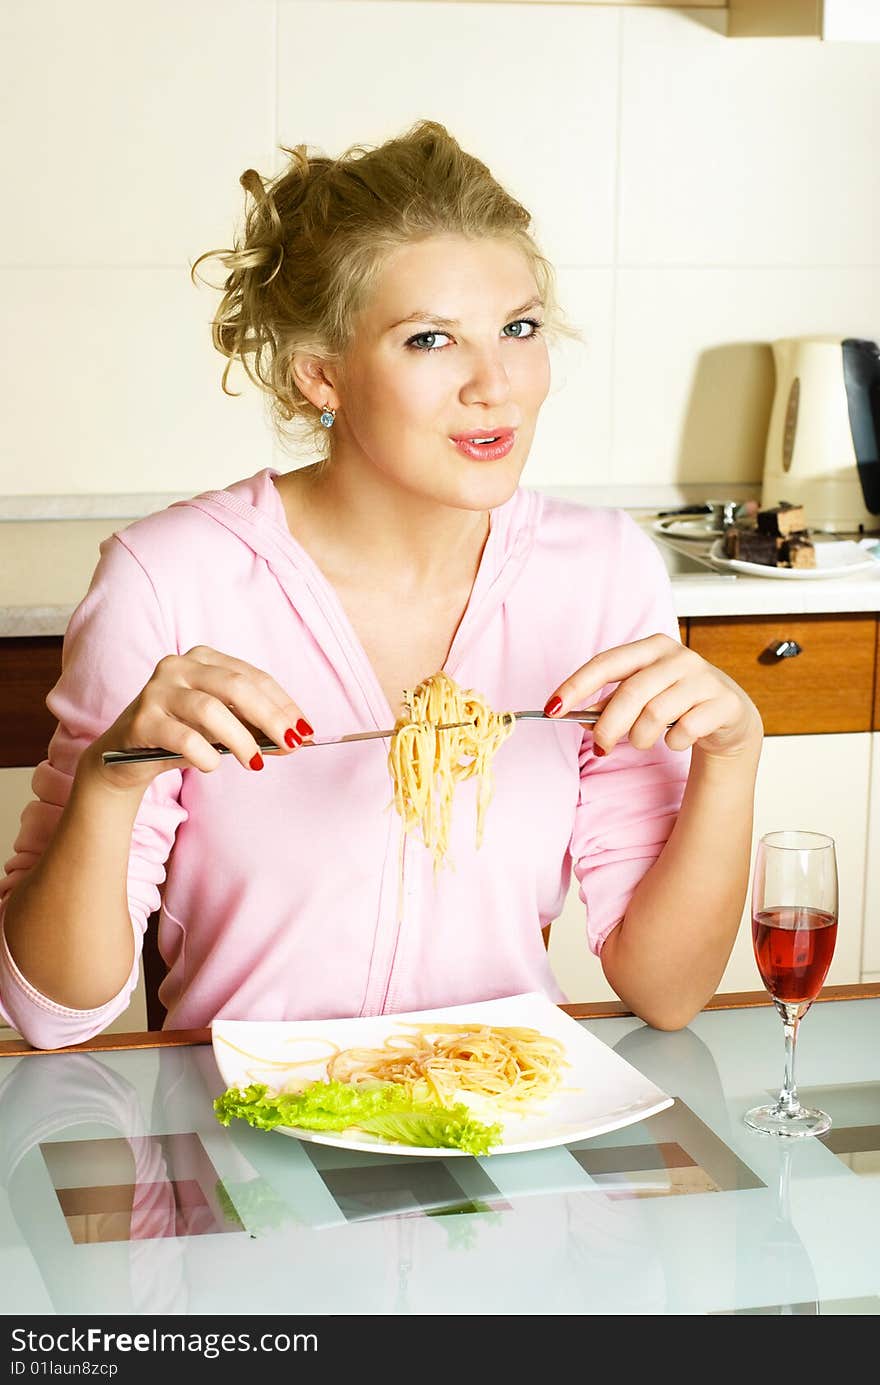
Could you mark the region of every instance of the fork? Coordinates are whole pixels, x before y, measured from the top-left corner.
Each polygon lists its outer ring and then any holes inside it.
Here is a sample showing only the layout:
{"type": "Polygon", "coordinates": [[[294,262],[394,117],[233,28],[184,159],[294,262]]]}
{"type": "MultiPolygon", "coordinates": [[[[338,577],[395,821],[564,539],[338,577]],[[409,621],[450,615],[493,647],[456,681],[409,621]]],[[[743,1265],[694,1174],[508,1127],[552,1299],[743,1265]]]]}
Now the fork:
{"type": "MultiPolygon", "coordinates": [[[[170,761],[181,760],[186,757],[167,749],[155,747],[126,750],[103,751],[102,760],[104,764],[137,763],[153,761],[170,761]]],[[[595,724],[601,713],[601,709],[589,709],[569,712],[551,717],[540,709],[503,713],[504,718],[516,720],[533,719],[557,722],[572,721],[587,725],[595,724]]],[[[339,737],[317,740],[305,741],[300,748],[305,749],[391,737],[394,733],[393,728],[374,731],[353,733],[339,737]]],[[[276,742],[266,739],[257,742],[260,752],[270,753],[282,749],[276,742]]],[[[459,722],[438,725],[437,730],[442,731],[460,728],[471,723],[459,722]]],[[[212,747],[221,754],[231,754],[229,747],[218,743],[212,743],[212,747]]]]}

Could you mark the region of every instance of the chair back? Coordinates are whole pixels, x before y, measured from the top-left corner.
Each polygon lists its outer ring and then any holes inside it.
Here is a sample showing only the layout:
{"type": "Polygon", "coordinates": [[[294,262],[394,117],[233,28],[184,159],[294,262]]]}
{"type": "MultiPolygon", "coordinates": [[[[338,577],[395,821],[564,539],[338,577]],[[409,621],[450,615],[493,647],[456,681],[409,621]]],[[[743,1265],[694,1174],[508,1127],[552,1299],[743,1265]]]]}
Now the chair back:
{"type": "Polygon", "coordinates": [[[143,967],[147,1022],[149,1031],[157,1031],[162,1029],[166,1016],[166,1011],[159,998],[159,988],[167,973],[167,969],[158,947],[158,927],[159,915],[158,911],[149,916],[143,942],[143,967]]]}

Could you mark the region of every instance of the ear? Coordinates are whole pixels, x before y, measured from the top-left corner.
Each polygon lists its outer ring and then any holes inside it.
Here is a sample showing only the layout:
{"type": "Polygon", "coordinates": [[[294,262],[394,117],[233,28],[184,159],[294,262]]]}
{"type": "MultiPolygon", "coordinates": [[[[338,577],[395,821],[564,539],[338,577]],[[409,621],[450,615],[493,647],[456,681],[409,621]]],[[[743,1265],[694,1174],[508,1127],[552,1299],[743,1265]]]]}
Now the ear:
{"type": "Polygon", "coordinates": [[[339,397],[336,389],[337,373],[329,364],[317,356],[299,353],[294,355],[291,365],[291,370],[295,381],[302,394],[318,409],[330,408],[335,410],[339,408],[339,397]]]}

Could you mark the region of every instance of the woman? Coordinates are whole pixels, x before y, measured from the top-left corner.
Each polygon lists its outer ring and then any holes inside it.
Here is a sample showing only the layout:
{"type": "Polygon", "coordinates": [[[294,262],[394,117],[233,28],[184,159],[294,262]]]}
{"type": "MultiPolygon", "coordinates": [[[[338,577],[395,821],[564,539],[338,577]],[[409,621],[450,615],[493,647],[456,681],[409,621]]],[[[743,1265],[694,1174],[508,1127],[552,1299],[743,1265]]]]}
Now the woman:
{"type": "Polygon", "coordinates": [[[549,383],[546,334],[569,332],[555,303],[553,273],[529,234],[529,214],[438,124],[421,121],[400,138],[332,160],[296,147],[288,169],[267,188],[252,169],[240,180],[254,198],[240,245],[217,254],[230,272],[214,325],[214,344],[267,391],[279,430],[288,422],[325,442],[319,463],[280,474],[271,468],[138,521],[105,541],[91,585],[66,630],[62,676],[46,701],[59,725],[35,780],[4,882],[0,990],[4,1013],[35,1047],[65,1046],[101,1031],[125,1006],[136,982],[143,927],[162,902],[158,944],[170,970],[161,992],[170,1028],[205,1026],[215,1017],[285,1019],[397,1012],[533,990],[564,1000],[550,969],[541,931],[561,910],[574,869],[586,907],[588,938],[617,994],[652,1026],[683,1027],[716,989],[736,934],[748,877],[754,783],[763,732],[755,706],[732,680],[680,645],[665,570],[653,546],[624,512],[567,505],[518,486],[549,383]],[[605,703],[593,732],[572,724],[520,723],[495,760],[495,791],[479,850],[474,842],[474,782],[456,791],[448,868],[434,878],[430,853],[392,811],[386,740],[309,750],[308,740],[394,726],[404,692],[440,669],[500,710],[546,706],[551,713],[605,703]],[[179,753],[182,762],[104,765],[102,751],[154,745],[179,753]],[[283,747],[264,764],[260,735],[283,747]]]}

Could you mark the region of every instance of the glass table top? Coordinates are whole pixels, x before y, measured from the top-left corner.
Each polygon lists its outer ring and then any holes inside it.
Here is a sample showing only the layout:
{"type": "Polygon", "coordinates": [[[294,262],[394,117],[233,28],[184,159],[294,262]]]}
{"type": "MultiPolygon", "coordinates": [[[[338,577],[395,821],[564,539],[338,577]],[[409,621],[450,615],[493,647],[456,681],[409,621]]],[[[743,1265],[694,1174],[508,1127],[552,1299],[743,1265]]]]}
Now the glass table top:
{"type": "Polygon", "coordinates": [[[735,1314],[876,1314],[880,1305],[880,998],[816,1004],[804,1021],[799,1040],[798,1076],[801,1098],[830,1112],[834,1128],[819,1140],[783,1141],[748,1130],[741,1119],[747,1108],[777,1091],[784,1063],[781,1024],[772,1007],[704,1012],[683,1032],[660,1033],[631,1018],[580,1022],[675,1099],[672,1106],[646,1121],[568,1146],[487,1158],[416,1158],[354,1152],[215,1120],[211,1101],[223,1088],[209,1045],[0,1058],[0,1268],[5,1314],[735,1314]]]}

